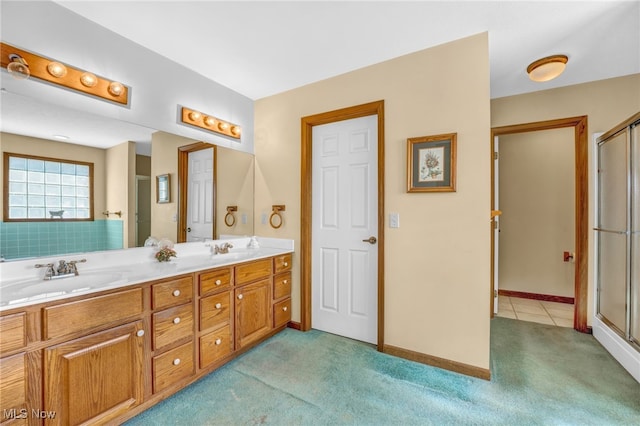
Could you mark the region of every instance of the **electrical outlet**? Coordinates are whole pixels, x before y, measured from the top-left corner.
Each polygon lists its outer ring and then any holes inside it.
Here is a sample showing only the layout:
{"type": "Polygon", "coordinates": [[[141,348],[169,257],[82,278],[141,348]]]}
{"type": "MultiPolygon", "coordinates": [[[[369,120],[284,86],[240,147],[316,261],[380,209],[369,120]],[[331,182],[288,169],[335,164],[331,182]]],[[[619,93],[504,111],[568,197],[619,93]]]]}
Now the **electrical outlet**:
{"type": "Polygon", "coordinates": [[[261,216],[261,224],[266,225],[267,223],[268,218],[266,213],[263,213],[261,216]]]}
{"type": "Polygon", "coordinates": [[[389,224],[390,228],[398,228],[400,227],[399,220],[399,213],[390,213],[389,218],[389,224]]]}
{"type": "Polygon", "coordinates": [[[244,212],[241,216],[241,220],[242,224],[247,224],[247,214],[245,213],[244,212]]]}

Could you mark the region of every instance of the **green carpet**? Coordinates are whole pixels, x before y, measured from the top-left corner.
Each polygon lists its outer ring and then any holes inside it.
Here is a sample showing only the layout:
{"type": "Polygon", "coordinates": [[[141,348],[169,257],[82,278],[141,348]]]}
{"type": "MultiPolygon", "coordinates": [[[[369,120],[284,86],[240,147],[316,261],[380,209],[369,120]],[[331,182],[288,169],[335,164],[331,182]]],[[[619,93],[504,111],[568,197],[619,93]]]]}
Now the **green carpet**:
{"type": "Polygon", "coordinates": [[[370,345],[314,330],[304,333],[288,329],[270,339],[251,351],[129,421],[128,425],[252,425],[256,424],[301,425],[353,424],[358,425],[634,425],[640,424],[640,385],[592,337],[569,329],[495,317],[491,326],[491,381],[477,379],[379,353],[370,345]]]}

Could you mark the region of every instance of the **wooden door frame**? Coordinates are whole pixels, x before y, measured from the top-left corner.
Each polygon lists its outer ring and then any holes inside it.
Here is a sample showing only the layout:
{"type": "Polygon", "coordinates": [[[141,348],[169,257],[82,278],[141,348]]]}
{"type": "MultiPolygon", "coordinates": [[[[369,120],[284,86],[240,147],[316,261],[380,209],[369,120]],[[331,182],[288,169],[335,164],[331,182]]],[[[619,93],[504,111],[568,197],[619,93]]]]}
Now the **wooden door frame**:
{"type": "Polygon", "coordinates": [[[384,100],[373,102],[318,114],[301,118],[301,275],[301,330],[307,331],[311,328],[312,256],[312,172],[313,168],[312,157],[312,132],[314,126],[327,124],[366,116],[377,115],[378,129],[378,240],[378,316],[377,349],[382,352],[384,341],[384,177],[384,100]]]}
{"type": "Polygon", "coordinates": [[[188,189],[188,181],[189,153],[206,149],[213,148],[213,204],[214,216],[212,234],[214,240],[216,237],[216,220],[215,213],[217,206],[217,146],[215,145],[203,142],[198,142],[178,147],[178,213],[177,236],[177,243],[186,242],[186,225],[187,211],[188,189]]]}
{"type": "MultiPolygon", "coordinates": [[[[495,148],[494,141],[496,136],[570,127],[574,127],[575,165],[575,252],[574,259],[575,263],[574,282],[575,293],[574,316],[574,329],[581,332],[588,333],[590,329],[587,324],[588,284],[588,201],[589,194],[588,181],[588,150],[587,115],[567,118],[491,128],[491,206],[495,211],[495,174],[493,157],[495,148]]],[[[491,316],[493,318],[495,285],[494,280],[494,259],[495,239],[492,220],[491,245],[491,316]]]]}

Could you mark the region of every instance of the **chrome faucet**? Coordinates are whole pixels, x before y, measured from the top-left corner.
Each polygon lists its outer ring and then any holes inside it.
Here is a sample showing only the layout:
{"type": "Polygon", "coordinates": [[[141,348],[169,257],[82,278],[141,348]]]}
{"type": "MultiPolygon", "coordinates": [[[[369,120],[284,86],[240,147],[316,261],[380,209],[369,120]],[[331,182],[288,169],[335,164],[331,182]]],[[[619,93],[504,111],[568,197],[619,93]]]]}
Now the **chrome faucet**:
{"type": "Polygon", "coordinates": [[[224,254],[228,253],[230,248],[233,248],[233,244],[226,242],[219,245],[221,246],[215,245],[214,248],[214,254],[224,254]]]}
{"type": "Polygon", "coordinates": [[[56,269],[53,263],[43,264],[39,264],[33,265],[37,268],[47,268],[44,275],[44,280],[50,280],[80,275],[77,268],[77,263],[82,263],[86,262],[86,259],[82,259],[68,262],[64,260],[60,260],[56,269]]]}

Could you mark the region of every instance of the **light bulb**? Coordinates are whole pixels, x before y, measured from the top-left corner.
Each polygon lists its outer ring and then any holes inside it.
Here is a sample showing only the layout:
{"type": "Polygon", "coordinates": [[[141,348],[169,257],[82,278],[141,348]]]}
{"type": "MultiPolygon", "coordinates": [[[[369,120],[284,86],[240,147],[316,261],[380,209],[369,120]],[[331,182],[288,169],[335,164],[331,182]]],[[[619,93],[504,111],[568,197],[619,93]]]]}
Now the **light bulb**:
{"type": "Polygon", "coordinates": [[[227,130],[229,126],[228,123],[223,122],[219,122],[218,126],[219,130],[224,131],[226,131],[227,130]]]}
{"type": "Polygon", "coordinates": [[[93,74],[89,72],[84,72],[80,77],[80,81],[82,85],[89,88],[92,87],[96,86],[96,85],[98,81],[97,77],[93,74]]]}
{"type": "Polygon", "coordinates": [[[200,113],[196,111],[191,111],[189,114],[189,118],[193,121],[198,121],[200,120],[202,116],[201,113],[200,113]]]}
{"type": "Polygon", "coordinates": [[[239,126],[235,126],[235,125],[231,127],[230,132],[235,136],[239,136],[241,133],[241,128],[239,126]]]}
{"type": "Polygon", "coordinates": [[[7,70],[15,79],[22,80],[29,78],[30,74],[29,67],[27,63],[23,58],[16,54],[10,54],[8,58],[12,61],[7,65],[7,70]]]}
{"type": "Polygon", "coordinates": [[[114,96],[117,97],[121,95],[124,91],[124,87],[121,83],[117,82],[114,81],[109,84],[108,89],[109,93],[114,96]]]}
{"type": "Polygon", "coordinates": [[[205,116],[203,121],[206,126],[211,127],[215,124],[215,120],[213,117],[209,116],[205,116]]]}
{"type": "Polygon", "coordinates": [[[67,70],[65,66],[62,64],[58,62],[50,62],[47,66],[47,71],[53,76],[59,78],[63,77],[67,74],[67,70]]]}

